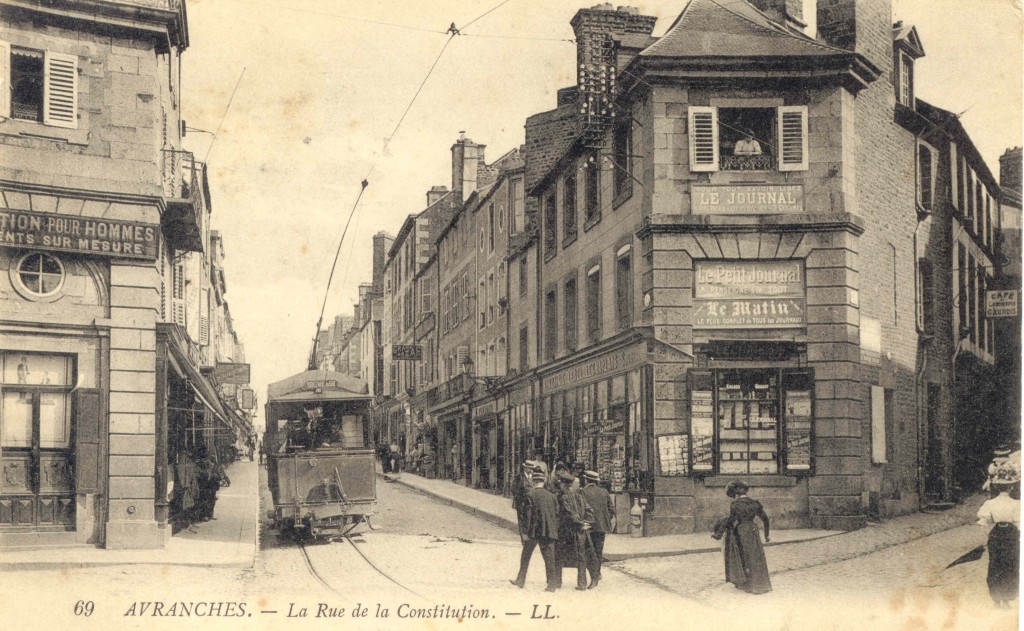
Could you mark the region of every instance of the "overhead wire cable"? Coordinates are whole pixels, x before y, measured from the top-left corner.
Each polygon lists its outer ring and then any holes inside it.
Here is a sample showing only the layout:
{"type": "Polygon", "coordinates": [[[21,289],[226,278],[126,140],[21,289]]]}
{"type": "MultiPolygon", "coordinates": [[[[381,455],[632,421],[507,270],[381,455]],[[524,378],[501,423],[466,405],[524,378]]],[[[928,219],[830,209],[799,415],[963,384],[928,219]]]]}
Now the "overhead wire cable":
{"type": "Polygon", "coordinates": [[[203,161],[205,164],[215,144],[224,121],[229,111],[234,98],[241,83],[247,68],[243,67],[242,71],[238,79],[216,129],[213,134],[213,137],[210,145],[204,157],[203,161]]]}

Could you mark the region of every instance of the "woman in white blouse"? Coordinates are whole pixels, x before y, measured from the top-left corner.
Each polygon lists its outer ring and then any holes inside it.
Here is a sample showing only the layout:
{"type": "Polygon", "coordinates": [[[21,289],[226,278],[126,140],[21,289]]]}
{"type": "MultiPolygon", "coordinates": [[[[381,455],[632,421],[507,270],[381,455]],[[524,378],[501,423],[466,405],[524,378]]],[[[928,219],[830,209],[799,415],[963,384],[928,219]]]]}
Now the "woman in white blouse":
{"type": "Polygon", "coordinates": [[[1021,506],[1019,496],[1020,472],[1008,467],[999,471],[992,479],[992,487],[998,494],[983,504],[978,511],[978,525],[991,526],[988,538],[987,548],[989,555],[987,582],[991,596],[997,607],[1009,607],[1012,600],[1017,597],[1019,580],[1019,531],[1021,506]]]}

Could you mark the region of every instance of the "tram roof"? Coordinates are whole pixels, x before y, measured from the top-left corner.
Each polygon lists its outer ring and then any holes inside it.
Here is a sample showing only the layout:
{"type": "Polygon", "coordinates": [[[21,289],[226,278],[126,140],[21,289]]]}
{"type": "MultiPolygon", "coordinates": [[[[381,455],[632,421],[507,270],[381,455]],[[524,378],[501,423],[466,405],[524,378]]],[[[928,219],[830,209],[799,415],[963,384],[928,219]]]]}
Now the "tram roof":
{"type": "Polygon", "coordinates": [[[316,400],[322,401],[359,400],[372,398],[369,394],[367,383],[342,373],[324,370],[313,370],[299,373],[280,381],[268,385],[268,403],[277,402],[291,402],[316,400]]]}

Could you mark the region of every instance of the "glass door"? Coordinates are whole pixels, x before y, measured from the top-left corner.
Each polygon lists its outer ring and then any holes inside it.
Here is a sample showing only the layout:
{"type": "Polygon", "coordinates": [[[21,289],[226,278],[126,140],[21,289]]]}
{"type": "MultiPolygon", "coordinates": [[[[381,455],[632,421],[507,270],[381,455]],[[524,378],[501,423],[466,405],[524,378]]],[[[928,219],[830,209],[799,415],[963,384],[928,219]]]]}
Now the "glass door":
{"type": "Polygon", "coordinates": [[[2,355],[2,397],[0,407],[0,528],[35,529],[66,529],[74,526],[74,485],[71,394],[74,383],[74,368],[69,356],[7,352],[2,355]]]}

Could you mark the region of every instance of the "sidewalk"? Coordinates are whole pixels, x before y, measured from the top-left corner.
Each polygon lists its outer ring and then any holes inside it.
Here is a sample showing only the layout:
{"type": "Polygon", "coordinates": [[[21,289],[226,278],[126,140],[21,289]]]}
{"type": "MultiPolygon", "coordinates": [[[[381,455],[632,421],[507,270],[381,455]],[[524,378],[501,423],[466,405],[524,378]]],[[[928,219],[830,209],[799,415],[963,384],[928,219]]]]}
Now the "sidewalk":
{"type": "Polygon", "coordinates": [[[11,549],[0,551],[0,571],[106,566],[128,564],[172,565],[212,567],[250,567],[254,561],[258,528],[258,469],[256,463],[245,460],[232,464],[227,470],[232,486],[219,490],[214,514],[216,519],[195,524],[173,536],[164,548],[144,550],[109,550],[91,545],[65,546],[49,548],[11,549]]]}
{"type": "MultiPolygon", "coordinates": [[[[976,496],[961,505],[940,513],[918,513],[888,520],[880,525],[872,524],[862,530],[851,532],[805,529],[773,530],[767,547],[811,541],[841,535],[844,542],[850,539],[856,549],[878,549],[906,542],[973,522],[980,499],[976,496]]],[[[449,480],[431,479],[405,472],[395,476],[381,473],[378,467],[378,475],[387,480],[511,530],[518,531],[517,519],[509,498],[455,484],[449,480]]],[[[712,539],[707,532],[698,533],[635,538],[627,534],[614,534],[607,536],[603,555],[609,562],[636,558],[681,555],[720,551],[720,543],[712,539]]]]}

